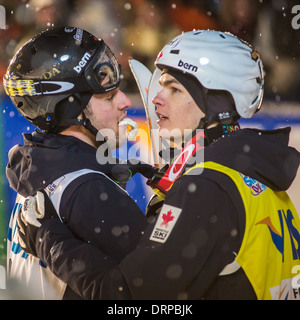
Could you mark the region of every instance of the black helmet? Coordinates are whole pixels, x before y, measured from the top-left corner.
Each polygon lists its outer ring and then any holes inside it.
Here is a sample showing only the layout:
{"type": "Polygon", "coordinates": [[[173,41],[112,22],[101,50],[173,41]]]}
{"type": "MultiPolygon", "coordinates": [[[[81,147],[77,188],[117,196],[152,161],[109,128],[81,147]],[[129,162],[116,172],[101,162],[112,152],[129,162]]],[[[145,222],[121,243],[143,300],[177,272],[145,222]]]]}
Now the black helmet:
{"type": "Polygon", "coordinates": [[[48,130],[55,128],[67,127],[74,124],[86,124],[86,121],[76,119],[83,110],[94,93],[104,93],[118,87],[120,82],[120,67],[113,53],[102,39],[98,39],[88,32],[82,29],[73,27],[59,27],[47,30],[39,34],[22,46],[11,61],[3,80],[5,91],[11,98],[16,107],[24,117],[39,129],[48,130]]]}

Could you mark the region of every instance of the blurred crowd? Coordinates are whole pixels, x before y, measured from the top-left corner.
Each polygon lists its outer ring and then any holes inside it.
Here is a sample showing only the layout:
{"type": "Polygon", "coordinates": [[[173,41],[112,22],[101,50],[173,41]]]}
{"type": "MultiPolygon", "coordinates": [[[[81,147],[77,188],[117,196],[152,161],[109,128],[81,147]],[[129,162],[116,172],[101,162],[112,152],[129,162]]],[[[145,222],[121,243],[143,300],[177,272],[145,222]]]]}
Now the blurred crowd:
{"type": "Polygon", "coordinates": [[[53,26],[67,25],[80,27],[104,39],[113,50],[122,66],[122,71],[124,78],[122,89],[132,92],[138,91],[128,66],[128,59],[132,57],[142,62],[152,70],[154,69],[153,62],[157,54],[165,43],[181,32],[196,29],[211,29],[230,32],[249,42],[255,46],[262,56],[266,73],[266,98],[275,101],[289,100],[300,101],[300,75],[299,71],[300,57],[300,30],[293,29],[291,22],[294,16],[292,9],[297,1],[287,0],[117,0],[0,0],[0,4],[6,9],[6,29],[0,29],[0,76],[2,80],[10,59],[19,47],[37,33],[53,26]]]}

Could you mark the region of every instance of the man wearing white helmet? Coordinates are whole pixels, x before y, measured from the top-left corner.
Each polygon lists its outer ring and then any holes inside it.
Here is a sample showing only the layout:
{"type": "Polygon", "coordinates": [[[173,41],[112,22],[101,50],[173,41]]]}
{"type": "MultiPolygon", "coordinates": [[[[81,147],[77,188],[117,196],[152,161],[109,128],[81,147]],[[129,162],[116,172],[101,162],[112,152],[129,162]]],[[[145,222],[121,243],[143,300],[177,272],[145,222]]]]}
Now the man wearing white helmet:
{"type": "Polygon", "coordinates": [[[299,165],[299,152],[288,146],[290,128],[267,131],[251,129],[239,129],[238,121],[240,117],[250,118],[260,107],[263,94],[263,70],[259,54],[250,46],[230,34],[213,31],[194,31],[182,34],[167,44],[159,54],[155,63],[161,74],[160,81],[161,89],[153,99],[158,117],[159,135],[167,139],[171,130],[178,129],[179,134],[173,138],[178,144],[179,154],[164,173],[155,177],[149,182],[165,194],[164,204],[156,221],[146,229],[138,247],[119,264],[109,259],[103,262],[104,253],[93,247],[73,238],[72,234],[55,219],[44,221],[37,231],[36,251],[51,270],[79,294],[88,299],[294,299],[299,298],[297,284],[294,280],[300,260],[300,224],[297,212],[285,191],[292,183],[299,165]],[[62,270],[61,265],[71,265],[71,259],[78,259],[78,252],[73,252],[76,246],[85,251],[81,258],[92,260],[83,270],[62,270]],[[180,173],[176,177],[174,167],[180,157],[189,148],[190,156],[182,157],[184,165],[180,165],[180,173]],[[59,245],[60,249],[53,259],[46,253],[59,245]],[[193,135],[183,140],[185,129],[193,129],[193,135]],[[203,161],[195,163],[196,155],[204,150],[203,161]]]}

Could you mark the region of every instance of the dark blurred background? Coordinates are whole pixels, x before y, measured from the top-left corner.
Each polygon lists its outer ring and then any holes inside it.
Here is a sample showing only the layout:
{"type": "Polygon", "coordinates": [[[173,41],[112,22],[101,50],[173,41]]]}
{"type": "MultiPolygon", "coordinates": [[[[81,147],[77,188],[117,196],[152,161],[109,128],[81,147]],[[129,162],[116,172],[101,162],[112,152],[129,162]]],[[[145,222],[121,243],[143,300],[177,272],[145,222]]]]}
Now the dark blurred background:
{"type": "Polygon", "coordinates": [[[12,56],[23,43],[41,31],[54,26],[69,25],[83,28],[97,36],[103,38],[118,56],[123,68],[124,81],[123,85],[128,92],[137,92],[128,68],[128,58],[133,57],[153,69],[153,62],[158,52],[166,42],[181,32],[196,29],[210,29],[228,31],[253,44],[262,55],[267,78],[266,85],[266,98],[276,100],[299,100],[300,94],[299,86],[300,82],[300,74],[297,70],[299,66],[300,40],[300,32],[292,27],[292,19],[297,15],[292,13],[292,8],[297,5],[297,1],[277,0],[129,0],[31,0],[27,1],[13,0],[1,1],[0,4],[6,9],[6,30],[0,30],[0,75],[1,79],[12,56]]]}

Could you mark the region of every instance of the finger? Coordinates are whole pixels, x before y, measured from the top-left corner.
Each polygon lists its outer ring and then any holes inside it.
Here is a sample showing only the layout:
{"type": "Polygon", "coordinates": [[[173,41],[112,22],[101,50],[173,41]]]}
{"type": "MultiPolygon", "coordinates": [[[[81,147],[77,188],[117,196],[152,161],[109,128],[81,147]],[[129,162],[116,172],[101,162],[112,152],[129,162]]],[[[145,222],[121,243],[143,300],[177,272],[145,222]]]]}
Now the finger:
{"type": "Polygon", "coordinates": [[[27,223],[36,227],[40,227],[41,223],[38,221],[39,213],[37,212],[36,205],[36,201],[35,197],[27,197],[25,201],[23,206],[22,206],[20,214],[21,214],[20,218],[25,224],[27,227],[27,223]]]}
{"type": "Polygon", "coordinates": [[[44,217],[45,213],[45,199],[43,193],[38,191],[36,195],[36,200],[37,210],[40,216],[37,218],[42,219],[44,217]]]}
{"type": "Polygon", "coordinates": [[[25,221],[22,215],[22,212],[20,212],[17,218],[17,223],[18,229],[22,231],[24,234],[25,232],[27,224],[28,225],[26,221],[26,219],[25,221]]]}

